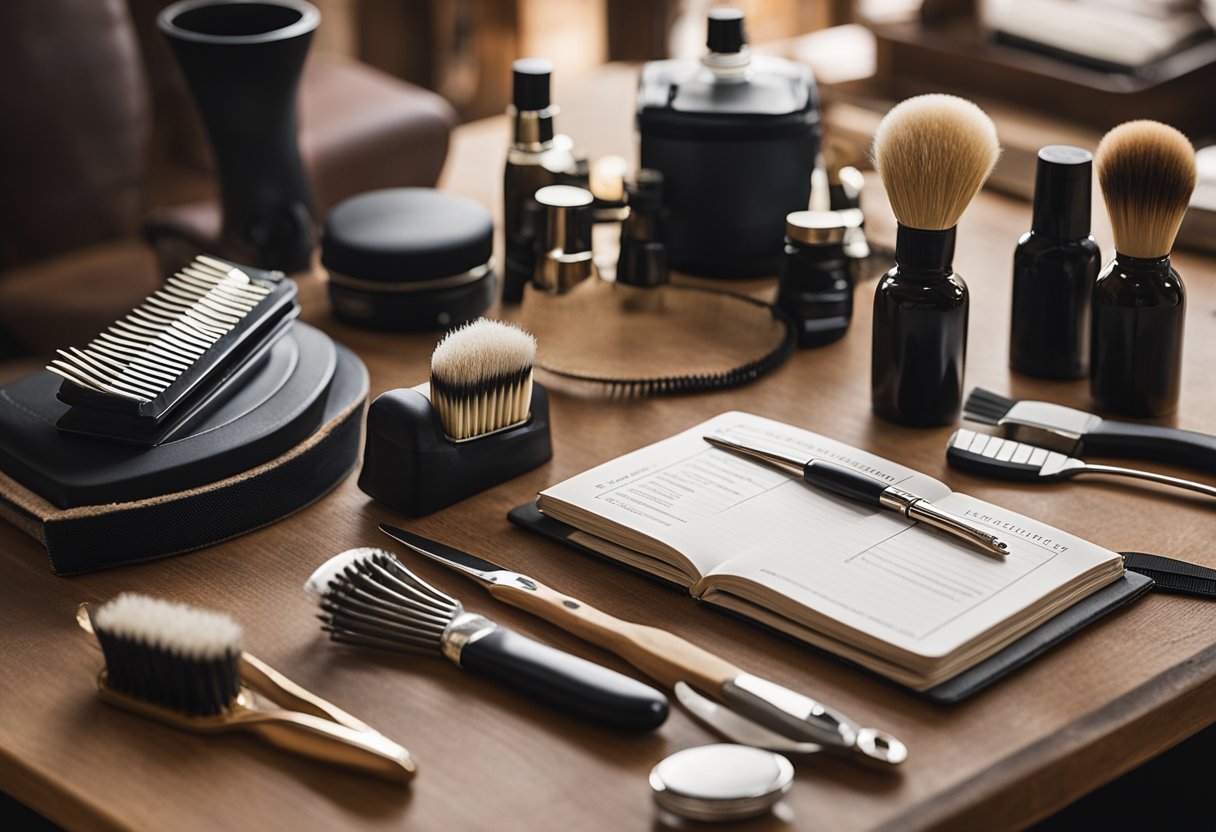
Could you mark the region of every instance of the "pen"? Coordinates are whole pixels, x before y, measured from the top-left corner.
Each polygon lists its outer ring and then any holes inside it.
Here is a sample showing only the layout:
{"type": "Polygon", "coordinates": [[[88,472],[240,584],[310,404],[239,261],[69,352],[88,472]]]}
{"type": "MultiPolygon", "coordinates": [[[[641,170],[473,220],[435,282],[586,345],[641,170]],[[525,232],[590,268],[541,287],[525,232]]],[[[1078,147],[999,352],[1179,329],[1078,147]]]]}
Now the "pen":
{"type": "Polygon", "coordinates": [[[939,509],[921,497],[888,484],[880,480],[837,464],[817,459],[801,460],[778,453],[745,446],[717,436],[703,436],[705,440],[715,446],[767,464],[790,473],[801,476],[807,483],[847,498],[877,506],[900,514],[908,519],[925,523],[975,546],[986,554],[1002,559],[1008,554],[1008,546],[1001,539],[982,528],[962,518],[939,509]]]}

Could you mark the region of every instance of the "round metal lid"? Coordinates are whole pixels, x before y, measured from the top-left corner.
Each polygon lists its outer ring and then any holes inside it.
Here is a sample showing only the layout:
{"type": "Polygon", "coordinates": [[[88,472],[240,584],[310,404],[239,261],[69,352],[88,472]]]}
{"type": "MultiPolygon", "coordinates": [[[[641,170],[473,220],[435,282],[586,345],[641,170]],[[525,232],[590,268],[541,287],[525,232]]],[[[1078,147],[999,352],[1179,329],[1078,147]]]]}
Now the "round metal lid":
{"type": "Polygon", "coordinates": [[[729,821],[758,816],[770,810],[792,788],[793,766],[785,757],[762,749],[734,744],[714,744],[682,750],[667,757],[653,768],[649,778],[655,801],[659,807],[685,818],[702,821],[729,821]]]}

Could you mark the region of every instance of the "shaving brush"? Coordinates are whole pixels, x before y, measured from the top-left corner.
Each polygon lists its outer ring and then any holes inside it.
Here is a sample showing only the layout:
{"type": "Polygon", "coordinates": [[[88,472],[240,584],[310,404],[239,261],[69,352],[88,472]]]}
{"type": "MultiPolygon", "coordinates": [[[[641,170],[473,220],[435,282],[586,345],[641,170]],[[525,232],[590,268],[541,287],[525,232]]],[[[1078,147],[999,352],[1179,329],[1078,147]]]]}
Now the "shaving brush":
{"type": "Polygon", "coordinates": [[[547,393],[532,377],[537,343],[531,334],[511,324],[481,318],[448,333],[433,351],[429,384],[387,391],[375,399],[368,411],[365,450],[359,486],[365,493],[406,515],[422,517],[545,463],[552,456],[547,393]]]}
{"type": "Polygon", "coordinates": [[[936,426],[955,422],[961,409],[969,303],[966,284],[952,269],[957,222],[992,170],[1000,152],[995,126],[977,105],[955,96],[932,94],[907,99],[890,110],[880,123],[874,139],[873,159],[897,220],[896,264],[881,280],[876,290],[873,320],[872,403],[875,413],[886,419],[910,426],[936,426]]]}
{"type": "Polygon", "coordinates": [[[1102,140],[1094,157],[1098,178],[1113,230],[1116,254],[1099,275],[1092,291],[1091,366],[1091,392],[1098,408],[1133,417],[1157,417],[1173,413],[1178,401],[1186,298],[1182,280],[1171,264],[1170,252],[1197,180],[1195,156],[1189,140],[1175,128],[1153,121],[1137,119],[1112,129],[1102,140]]]}

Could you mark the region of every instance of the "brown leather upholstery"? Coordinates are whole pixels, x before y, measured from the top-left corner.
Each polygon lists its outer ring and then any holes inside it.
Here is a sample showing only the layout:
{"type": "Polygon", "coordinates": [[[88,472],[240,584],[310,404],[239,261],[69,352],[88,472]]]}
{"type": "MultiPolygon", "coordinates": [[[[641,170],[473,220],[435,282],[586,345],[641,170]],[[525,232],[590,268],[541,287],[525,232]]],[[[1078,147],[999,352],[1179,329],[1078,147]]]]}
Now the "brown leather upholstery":
{"type": "MultiPolygon", "coordinates": [[[[146,194],[209,196],[192,185],[176,186],[172,180],[197,181],[198,154],[191,152],[190,136],[199,134],[188,122],[197,117],[174,65],[167,64],[154,17],[168,0],[0,0],[0,29],[7,37],[0,55],[0,233],[0,357],[14,349],[39,355],[86,340],[154,289],[163,271],[138,235],[144,215],[168,261],[183,262],[201,250],[214,250],[221,222],[214,198],[145,212],[146,194]],[[184,139],[177,147],[186,157],[153,167],[158,181],[147,178],[151,116],[146,65],[156,94],[158,131],[184,139]],[[145,47],[143,58],[129,8],[138,16],[145,47]]],[[[363,190],[400,185],[434,185],[442,166],[454,113],[442,98],[354,61],[316,55],[307,64],[301,86],[301,147],[318,202],[318,221],[333,203],[363,190]]]]}
{"type": "Polygon", "coordinates": [[[311,176],[319,215],[350,195],[376,188],[403,186],[433,186],[437,181],[447,153],[449,132],[457,120],[453,109],[441,96],[403,82],[365,64],[336,56],[317,54],[305,66],[300,99],[301,151],[311,176]]]}
{"type": "Polygon", "coordinates": [[[0,109],[5,123],[0,132],[0,269],[136,232],[141,211],[141,189],[150,115],[139,53],[124,0],[37,0],[37,2],[0,2],[0,31],[5,32],[5,46],[0,52],[0,109]]]}
{"type": "Polygon", "coordinates": [[[6,271],[0,281],[0,325],[24,350],[43,356],[53,353],[55,348],[79,345],[139,302],[160,284],[154,252],[137,238],[132,237],[82,248],[6,271]]]}

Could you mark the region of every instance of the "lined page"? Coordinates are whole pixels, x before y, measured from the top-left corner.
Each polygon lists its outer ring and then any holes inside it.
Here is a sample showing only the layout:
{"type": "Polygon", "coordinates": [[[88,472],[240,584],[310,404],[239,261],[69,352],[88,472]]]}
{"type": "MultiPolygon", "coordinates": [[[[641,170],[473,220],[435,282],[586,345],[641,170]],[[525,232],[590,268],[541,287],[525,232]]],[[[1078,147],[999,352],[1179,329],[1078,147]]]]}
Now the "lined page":
{"type": "MultiPolygon", "coordinates": [[[[738,576],[789,598],[795,607],[807,607],[860,633],[926,658],[942,657],[1051,593],[1120,556],[1046,525],[964,495],[952,494],[944,484],[913,470],[809,432],[747,414],[729,412],[678,435],[608,463],[544,491],[544,495],[575,504],[655,538],[687,556],[712,586],[738,576]],[[833,495],[792,476],[709,445],[701,437],[712,433],[752,447],[792,451],[796,457],[829,459],[889,482],[956,513],[968,513],[1002,533],[1011,550],[1004,560],[994,559],[957,540],[886,511],[833,495]]],[[[764,607],[774,604],[761,595],[750,599],[764,607]]],[[[745,594],[731,582],[729,592],[745,594]]]]}
{"type": "MultiPolygon", "coordinates": [[[[949,494],[949,489],[931,477],[819,435],[751,414],[728,412],[677,435],[611,461],[543,491],[543,496],[577,505],[607,519],[631,527],[680,551],[705,575],[738,553],[738,546],[716,546],[718,518],[728,525],[736,512],[763,511],[775,490],[797,486],[794,490],[810,488],[778,471],[714,448],[702,439],[706,435],[720,435],[743,444],[790,453],[795,457],[825,459],[848,466],[933,499],[949,494]]],[[[848,501],[828,498],[826,502],[810,501],[811,510],[827,510],[822,526],[847,535],[850,529],[837,526],[873,525],[873,510],[848,501]]],[[[897,517],[876,517],[882,530],[885,522],[902,523],[897,517]]]]}

